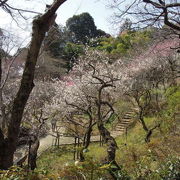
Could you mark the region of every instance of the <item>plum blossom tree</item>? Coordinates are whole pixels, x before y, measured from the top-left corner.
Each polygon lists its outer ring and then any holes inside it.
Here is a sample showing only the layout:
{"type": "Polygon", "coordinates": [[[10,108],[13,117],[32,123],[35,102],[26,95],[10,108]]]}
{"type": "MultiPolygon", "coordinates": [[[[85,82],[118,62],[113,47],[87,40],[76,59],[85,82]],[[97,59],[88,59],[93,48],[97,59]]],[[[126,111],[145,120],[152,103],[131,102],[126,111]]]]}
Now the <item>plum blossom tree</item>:
{"type": "Polygon", "coordinates": [[[154,126],[152,127],[148,127],[147,123],[146,123],[144,118],[150,111],[150,110],[157,114],[161,111],[161,107],[159,103],[161,97],[161,103],[162,101],[162,93],[159,97],[158,91],[161,91],[167,87],[171,85],[174,85],[178,76],[178,72],[175,70],[178,66],[177,61],[178,63],[178,57],[172,52],[166,56],[165,55],[163,56],[159,54],[161,52],[150,52],[154,55],[148,57],[147,59],[147,55],[142,56],[138,58],[128,65],[131,71],[131,76],[129,72],[129,74],[132,84],[129,88],[125,94],[133,98],[138,108],[138,118],[143,128],[146,132],[147,133],[145,139],[146,142],[150,142],[150,139],[153,132],[156,128],[160,127],[160,122],[155,122],[154,126]]]}
{"type": "Polygon", "coordinates": [[[14,97],[17,92],[21,74],[20,73],[20,68],[17,63],[14,62],[21,51],[20,48],[22,44],[18,39],[20,38],[15,34],[1,29],[0,40],[0,107],[1,115],[0,122],[0,126],[4,133],[7,129],[8,122],[8,118],[10,111],[12,103],[14,97]],[[14,50],[18,51],[12,56],[14,50]],[[12,90],[13,87],[13,92],[12,90]]]}
{"type": "MultiPolygon", "coordinates": [[[[109,59],[104,53],[96,51],[87,51],[85,55],[81,57],[76,65],[74,65],[73,70],[70,72],[69,77],[73,83],[71,84],[66,82],[56,82],[61,85],[56,85],[57,89],[57,93],[54,98],[53,107],[54,111],[57,106],[57,111],[61,111],[61,113],[72,113],[76,114],[79,113],[88,116],[86,124],[87,124],[85,133],[84,134],[84,145],[82,151],[89,146],[92,128],[96,123],[98,128],[99,132],[107,146],[107,163],[114,164],[116,168],[110,172],[112,176],[114,176],[113,171],[119,169],[119,167],[115,160],[115,157],[117,146],[115,139],[111,135],[109,131],[105,126],[105,125],[112,117],[115,113],[114,104],[116,100],[113,95],[116,93],[116,87],[121,84],[117,82],[121,79],[121,73],[115,71],[117,64],[110,64],[109,59]],[[64,87],[62,84],[64,83],[64,87]]],[[[83,152],[81,152],[80,159],[84,160],[83,152]]]]}
{"type": "Polygon", "coordinates": [[[6,134],[3,133],[2,129],[0,129],[0,168],[2,169],[6,169],[13,165],[13,156],[16,149],[19,131],[22,120],[24,109],[30,94],[34,86],[33,79],[34,81],[34,76],[35,68],[38,56],[41,46],[41,45],[46,33],[54,22],[56,17],[56,10],[67,0],[58,0],[53,3],[49,9],[43,14],[39,16],[33,20],[33,33],[26,60],[24,71],[22,77],[22,79],[20,83],[20,87],[13,101],[8,125],[8,129],[6,134]]]}

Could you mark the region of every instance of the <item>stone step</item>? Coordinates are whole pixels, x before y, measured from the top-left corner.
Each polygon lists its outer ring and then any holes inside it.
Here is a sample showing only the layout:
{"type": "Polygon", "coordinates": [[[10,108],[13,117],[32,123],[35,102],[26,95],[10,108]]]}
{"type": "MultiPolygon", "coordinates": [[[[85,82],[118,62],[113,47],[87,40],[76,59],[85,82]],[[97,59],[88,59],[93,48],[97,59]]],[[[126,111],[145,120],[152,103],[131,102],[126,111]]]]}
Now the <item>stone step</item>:
{"type": "Polygon", "coordinates": [[[123,127],[127,126],[124,124],[120,124],[115,127],[116,128],[123,127]]]}
{"type": "Polygon", "coordinates": [[[123,115],[126,115],[131,116],[135,114],[134,112],[132,113],[127,113],[123,115]]]}
{"type": "Polygon", "coordinates": [[[125,129],[120,129],[115,131],[119,132],[123,132],[127,130],[125,129]]]}
{"type": "Polygon", "coordinates": [[[129,122],[123,122],[119,123],[119,125],[123,125],[126,124],[124,125],[131,123],[129,122]]]}
{"type": "Polygon", "coordinates": [[[122,128],[122,127],[126,128],[129,124],[120,124],[117,126],[115,126],[115,130],[117,128],[122,128]]]}
{"type": "Polygon", "coordinates": [[[125,115],[129,116],[133,116],[134,115],[134,111],[133,113],[128,113],[124,114],[125,117],[125,115]]]}
{"type": "Polygon", "coordinates": [[[123,119],[125,120],[132,119],[132,117],[124,116],[123,119]]]}
{"type": "Polygon", "coordinates": [[[126,127],[131,123],[129,122],[122,122],[118,124],[114,127],[116,128],[121,127],[126,127]]]}
{"type": "Polygon", "coordinates": [[[114,128],[119,128],[124,127],[125,128],[130,124],[120,124],[114,128]]]}
{"type": "Polygon", "coordinates": [[[131,119],[135,117],[133,116],[125,115],[125,117],[124,115],[122,119],[131,119]]]}
{"type": "Polygon", "coordinates": [[[123,131],[114,131],[114,132],[110,134],[112,135],[123,134],[125,132],[123,131]]]}
{"type": "Polygon", "coordinates": [[[123,118],[118,122],[130,121],[133,119],[131,118],[123,118]]]}
{"type": "Polygon", "coordinates": [[[133,120],[131,119],[123,119],[118,123],[125,122],[131,122],[133,120]]]}
{"type": "MultiPolygon", "coordinates": [[[[115,126],[114,128],[116,131],[117,128],[121,128],[122,126],[115,126]]],[[[123,126],[123,127],[124,127],[125,126],[123,126]]]]}
{"type": "Polygon", "coordinates": [[[119,123],[119,124],[114,127],[119,127],[128,125],[130,123],[119,123]]]}
{"type": "Polygon", "coordinates": [[[125,129],[127,128],[123,126],[121,127],[116,128],[116,130],[125,129]]]}
{"type": "Polygon", "coordinates": [[[124,115],[132,115],[136,112],[133,111],[132,112],[128,112],[124,115]]]}
{"type": "Polygon", "coordinates": [[[120,121],[122,122],[126,121],[130,122],[132,120],[132,116],[131,118],[124,118],[120,121]]]}
{"type": "Polygon", "coordinates": [[[119,124],[115,127],[117,128],[118,127],[124,127],[128,124],[121,124],[123,123],[119,124]]]}
{"type": "Polygon", "coordinates": [[[125,130],[118,130],[120,131],[115,131],[112,133],[110,134],[119,134],[124,133],[125,130]]]}
{"type": "Polygon", "coordinates": [[[121,133],[123,134],[130,123],[132,122],[135,115],[135,112],[133,108],[132,110],[131,110],[125,114],[122,120],[120,121],[119,122],[115,127],[114,133],[115,132],[116,134],[116,132],[121,133]]]}
{"type": "Polygon", "coordinates": [[[121,127],[118,127],[114,130],[118,130],[119,131],[121,129],[126,129],[128,127],[123,127],[125,126],[121,127]]]}

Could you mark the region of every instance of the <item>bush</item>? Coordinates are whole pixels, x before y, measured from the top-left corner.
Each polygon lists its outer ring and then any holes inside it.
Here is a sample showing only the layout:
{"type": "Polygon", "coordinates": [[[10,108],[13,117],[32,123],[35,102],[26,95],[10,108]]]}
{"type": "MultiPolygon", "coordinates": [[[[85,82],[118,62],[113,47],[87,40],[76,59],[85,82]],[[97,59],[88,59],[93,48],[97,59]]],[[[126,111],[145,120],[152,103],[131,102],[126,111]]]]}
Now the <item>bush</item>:
{"type": "Polygon", "coordinates": [[[49,180],[54,180],[59,179],[53,175],[47,173],[49,172],[45,171],[37,171],[39,170],[33,171],[27,171],[27,169],[21,168],[16,166],[12,166],[9,170],[6,170],[0,171],[0,179],[3,180],[40,180],[44,179],[49,180]]]}
{"type": "Polygon", "coordinates": [[[180,178],[180,158],[174,157],[176,158],[169,158],[167,162],[166,160],[166,162],[162,164],[161,168],[155,171],[158,173],[162,180],[179,180],[180,178]]]}
{"type": "Polygon", "coordinates": [[[69,164],[65,165],[63,169],[57,174],[59,174],[59,178],[66,180],[77,179],[82,179],[95,180],[102,179],[102,176],[104,180],[106,179],[108,180],[108,175],[105,168],[101,168],[100,164],[95,161],[91,158],[86,158],[87,160],[83,162],[77,162],[75,166],[74,162],[73,164],[69,164]]]}

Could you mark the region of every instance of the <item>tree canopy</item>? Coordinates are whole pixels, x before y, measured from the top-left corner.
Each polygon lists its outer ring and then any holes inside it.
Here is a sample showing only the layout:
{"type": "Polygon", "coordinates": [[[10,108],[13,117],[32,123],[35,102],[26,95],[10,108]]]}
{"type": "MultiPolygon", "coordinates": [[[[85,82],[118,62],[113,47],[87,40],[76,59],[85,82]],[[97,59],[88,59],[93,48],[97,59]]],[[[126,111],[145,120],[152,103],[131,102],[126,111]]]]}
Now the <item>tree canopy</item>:
{"type": "Polygon", "coordinates": [[[98,30],[94,22],[94,20],[90,14],[86,12],[79,15],[75,15],[71,18],[68,19],[66,23],[67,29],[71,32],[73,37],[73,41],[77,43],[81,43],[86,44],[90,38],[93,38],[101,36],[105,36],[107,34],[104,31],[100,30],[98,30]]]}

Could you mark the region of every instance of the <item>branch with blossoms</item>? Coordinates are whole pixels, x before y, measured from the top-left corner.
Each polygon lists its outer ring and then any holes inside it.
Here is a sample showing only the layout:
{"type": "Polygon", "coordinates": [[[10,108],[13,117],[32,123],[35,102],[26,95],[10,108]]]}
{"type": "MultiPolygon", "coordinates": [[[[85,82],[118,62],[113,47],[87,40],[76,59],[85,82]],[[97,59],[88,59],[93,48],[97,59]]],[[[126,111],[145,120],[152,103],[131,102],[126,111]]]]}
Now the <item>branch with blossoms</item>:
{"type": "MultiPolygon", "coordinates": [[[[114,65],[110,64],[109,65],[109,60],[103,53],[96,51],[93,52],[89,51],[85,58],[81,58],[78,63],[78,67],[75,66],[74,69],[78,71],[78,74],[82,74],[80,79],[82,84],[86,85],[86,92],[93,102],[93,109],[94,115],[100,135],[102,136],[104,141],[107,145],[107,162],[110,163],[114,164],[116,168],[115,169],[119,169],[119,167],[115,160],[117,145],[115,140],[111,135],[110,131],[106,128],[105,129],[105,125],[109,119],[111,119],[115,112],[114,106],[115,100],[113,97],[113,90],[116,89],[116,85],[121,78],[121,74],[117,73],[113,70],[115,69],[114,65]]],[[[111,172],[112,177],[113,176],[113,172],[111,172]]]]}

